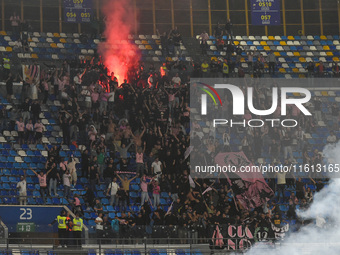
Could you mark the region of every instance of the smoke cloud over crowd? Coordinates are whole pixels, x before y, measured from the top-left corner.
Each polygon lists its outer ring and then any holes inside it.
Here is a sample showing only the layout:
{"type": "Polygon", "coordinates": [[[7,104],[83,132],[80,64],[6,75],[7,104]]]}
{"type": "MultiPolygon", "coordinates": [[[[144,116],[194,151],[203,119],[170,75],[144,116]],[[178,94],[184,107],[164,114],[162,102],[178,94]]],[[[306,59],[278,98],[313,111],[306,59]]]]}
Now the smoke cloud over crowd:
{"type": "Polygon", "coordinates": [[[140,52],[138,46],[132,42],[129,42],[129,34],[132,34],[135,26],[134,17],[134,8],[131,0],[110,0],[105,3],[102,11],[105,17],[105,27],[104,35],[107,41],[101,43],[98,48],[98,53],[102,56],[104,64],[108,69],[111,75],[112,71],[121,84],[127,76],[129,69],[135,66],[138,62],[140,58],[140,52]]]}
{"type": "MultiPolygon", "coordinates": [[[[282,242],[279,244],[277,249],[271,250],[263,249],[267,246],[262,245],[252,248],[246,255],[258,255],[266,253],[275,255],[280,254],[298,255],[305,254],[318,254],[336,255],[340,254],[340,244],[339,240],[340,234],[340,178],[335,178],[340,176],[330,175],[334,178],[330,182],[330,184],[314,195],[314,200],[310,207],[305,212],[298,212],[299,217],[310,220],[310,224],[302,227],[298,232],[292,233],[282,242]]],[[[324,149],[323,153],[326,161],[334,163],[340,163],[340,141],[335,147],[331,145],[327,145],[324,149]]]]}

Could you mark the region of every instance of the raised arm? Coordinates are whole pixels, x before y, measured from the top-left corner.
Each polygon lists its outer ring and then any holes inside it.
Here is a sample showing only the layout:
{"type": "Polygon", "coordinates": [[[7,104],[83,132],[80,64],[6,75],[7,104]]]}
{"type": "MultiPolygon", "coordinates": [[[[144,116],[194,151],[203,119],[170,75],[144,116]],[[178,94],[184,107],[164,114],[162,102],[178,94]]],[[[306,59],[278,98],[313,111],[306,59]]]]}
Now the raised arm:
{"type": "Polygon", "coordinates": [[[48,174],[52,171],[53,167],[51,169],[47,171],[46,176],[48,176],[48,174]]]}
{"type": "MultiPolygon", "coordinates": [[[[138,138],[133,134],[132,130],[130,130],[130,134],[134,140],[135,139],[138,138]]],[[[137,150],[137,147],[136,148],[137,150]]]]}
{"type": "Polygon", "coordinates": [[[87,69],[86,67],[84,71],[80,76],[81,79],[85,74],[87,70],[87,69]]]}
{"type": "Polygon", "coordinates": [[[163,137],[163,135],[161,131],[160,126],[158,126],[158,130],[160,138],[161,137],[163,137]]]}
{"type": "Polygon", "coordinates": [[[120,180],[121,181],[123,182],[123,179],[118,173],[117,176],[120,180]]]}
{"type": "Polygon", "coordinates": [[[165,89],[167,88],[162,89],[165,91],[168,96],[169,94],[169,92],[165,89]]]}
{"type": "Polygon", "coordinates": [[[130,182],[135,179],[137,178],[137,173],[136,176],[130,179],[129,178],[129,182],[130,182]]]}
{"type": "Polygon", "coordinates": [[[144,104],[148,111],[150,111],[150,110],[145,101],[144,100],[144,104]]]}
{"type": "Polygon", "coordinates": [[[127,147],[126,145],[126,152],[128,150],[130,146],[135,142],[131,141],[127,147]]]}
{"type": "Polygon", "coordinates": [[[37,176],[38,176],[37,172],[30,167],[29,169],[37,176]]]}

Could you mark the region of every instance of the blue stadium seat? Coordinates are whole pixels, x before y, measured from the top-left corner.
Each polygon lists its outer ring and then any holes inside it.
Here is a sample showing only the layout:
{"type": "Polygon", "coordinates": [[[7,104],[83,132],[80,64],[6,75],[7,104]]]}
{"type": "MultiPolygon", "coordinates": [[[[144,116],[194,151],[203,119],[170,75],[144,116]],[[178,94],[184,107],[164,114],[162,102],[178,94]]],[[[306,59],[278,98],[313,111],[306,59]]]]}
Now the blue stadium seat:
{"type": "Polygon", "coordinates": [[[52,198],[52,203],[55,205],[60,205],[61,203],[60,204],[60,199],[58,198],[54,198],[56,197],[52,198]]]}
{"type": "Polygon", "coordinates": [[[101,203],[104,205],[108,205],[109,204],[109,200],[107,198],[103,198],[102,200],[101,198],[101,203]]]}

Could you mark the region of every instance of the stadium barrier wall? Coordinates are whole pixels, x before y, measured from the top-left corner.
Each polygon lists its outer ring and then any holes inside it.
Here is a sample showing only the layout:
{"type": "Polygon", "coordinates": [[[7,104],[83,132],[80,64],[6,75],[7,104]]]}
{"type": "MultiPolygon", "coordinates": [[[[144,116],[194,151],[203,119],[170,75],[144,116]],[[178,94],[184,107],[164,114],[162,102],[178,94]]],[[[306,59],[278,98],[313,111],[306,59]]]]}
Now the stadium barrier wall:
{"type": "MultiPolygon", "coordinates": [[[[64,206],[37,206],[31,205],[27,206],[11,205],[0,205],[0,218],[7,227],[8,229],[8,233],[15,236],[19,233],[29,233],[28,239],[33,234],[36,238],[42,237],[46,237],[46,234],[51,232],[56,233],[57,231],[57,225],[55,224],[52,228],[48,226],[56,217],[60,214],[61,210],[65,210],[69,213],[71,217],[76,217],[73,213],[68,207],[64,206]]],[[[84,225],[83,231],[85,243],[88,243],[89,235],[87,226],[84,225]]]]}

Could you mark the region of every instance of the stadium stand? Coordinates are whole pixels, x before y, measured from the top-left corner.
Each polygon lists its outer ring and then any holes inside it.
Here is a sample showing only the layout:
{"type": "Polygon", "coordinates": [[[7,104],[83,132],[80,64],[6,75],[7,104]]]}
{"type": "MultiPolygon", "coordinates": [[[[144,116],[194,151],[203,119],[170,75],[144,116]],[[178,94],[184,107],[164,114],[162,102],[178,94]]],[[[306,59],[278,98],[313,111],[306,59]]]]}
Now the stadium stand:
{"type": "MultiPolygon", "coordinates": [[[[60,123],[58,122],[62,102],[58,101],[59,96],[50,95],[46,105],[42,105],[39,116],[45,128],[41,144],[19,144],[17,127],[8,127],[13,116],[17,116],[13,111],[9,111],[8,105],[19,109],[20,96],[16,94],[12,104],[4,96],[0,96],[1,108],[4,115],[1,142],[1,176],[0,180],[2,203],[7,204],[18,204],[18,194],[15,190],[20,178],[26,172],[28,204],[68,205],[69,201],[64,198],[62,184],[58,185],[58,196],[49,198],[45,202],[40,198],[38,179],[30,169],[45,169],[45,164],[48,158],[49,150],[54,146],[59,146],[63,141],[60,123]]],[[[334,36],[312,38],[308,36],[304,37],[295,36],[281,37],[244,37],[236,36],[234,42],[236,46],[241,45],[246,50],[256,50],[265,56],[268,50],[273,50],[279,61],[279,72],[293,74],[289,77],[295,77],[294,73],[305,73],[305,64],[311,60],[315,62],[321,61],[329,63],[336,60],[337,52],[335,47],[329,47],[330,43],[334,45],[338,37],[334,36]],[[292,71],[299,67],[300,72],[292,71]],[[313,49],[312,55],[306,54],[313,49]]],[[[10,45],[14,38],[3,32],[4,36],[1,39],[1,44],[9,55],[7,57],[14,57],[15,53],[19,58],[32,58],[37,54],[39,60],[62,59],[68,59],[67,50],[80,54],[79,58],[92,56],[99,42],[97,39],[91,40],[85,45],[79,42],[77,34],[68,35],[33,33],[30,42],[32,53],[20,55],[11,49],[10,45]]],[[[319,120],[315,128],[305,133],[306,143],[312,145],[312,150],[308,153],[308,157],[313,157],[314,149],[321,151],[333,126],[337,125],[333,115],[329,108],[332,103],[339,102],[340,92],[336,90],[332,91],[316,90],[312,96],[320,98],[323,118],[319,120]]],[[[73,194],[83,196],[85,192],[84,188],[89,182],[87,178],[81,177],[81,148],[85,145],[69,144],[62,144],[59,154],[66,162],[72,155],[80,160],[76,163],[78,178],[77,185],[72,187],[73,194]]],[[[158,56],[160,48],[158,36],[140,36],[133,41],[142,49],[143,56],[149,56],[156,55],[151,60],[164,62],[165,58],[158,56]]],[[[104,184],[95,184],[96,198],[100,199],[105,213],[109,213],[110,218],[122,212],[119,206],[110,206],[105,193],[107,188],[104,184]]],[[[140,211],[140,178],[135,178],[131,184],[127,211],[136,212],[140,211]]],[[[84,199],[80,198],[86,222],[94,231],[95,227],[94,221],[97,216],[94,212],[93,208],[85,206],[84,199]]],[[[242,132],[235,133],[231,132],[230,139],[233,151],[238,151],[246,134],[242,132]]],[[[126,170],[134,172],[136,168],[135,153],[132,149],[128,154],[129,162],[126,170]]],[[[162,192],[160,203],[163,209],[167,209],[172,201],[167,192],[162,192]]],[[[293,156],[297,163],[302,163],[304,159],[300,148],[294,145],[293,156]]],[[[270,163],[271,161],[268,151],[261,154],[257,161],[270,163]]],[[[114,157],[114,164],[119,164],[119,153],[112,156],[113,151],[106,151],[105,157],[114,157]]],[[[225,51],[208,51],[209,56],[225,56],[225,51]]],[[[208,43],[210,50],[214,50],[215,37],[210,37],[208,43]]],[[[246,61],[245,53],[242,53],[241,66],[248,68],[246,61]]],[[[200,128],[205,132],[206,122],[198,121],[200,128]]],[[[317,189],[313,184],[309,184],[308,180],[304,180],[312,190],[317,189]]],[[[285,213],[287,206],[281,203],[280,207],[285,213]]],[[[219,129],[217,135],[222,136],[225,131],[219,129]]],[[[336,130],[335,135],[339,138],[340,133],[336,130]]],[[[289,197],[290,193],[285,193],[285,198],[289,197]]],[[[325,72],[332,72],[328,67],[325,72]]],[[[150,201],[153,205],[153,197],[150,201]]],[[[189,57],[184,60],[191,60],[189,57]]],[[[292,187],[290,191],[295,191],[292,187]]],[[[288,77],[280,75],[279,77],[288,77]]]]}
{"type": "MultiPolygon", "coordinates": [[[[216,225],[220,227],[227,241],[229,225],[245,232],[245,225],[251,233],[271,227],[270,240],[276,240],[275,231],[294,231],[311,222],[300,219],[295,212],[307,209],[312,202],[314,193],[328,184],[328,178],[303,173],[298,176],[265,179],[274,193],[260,208],[245,208],[236,198],[236,187],[225,179],[191,179],[187,154],[190,149],[190,139],[199,137],[199,148],[210,152],[219,147],[229,152],[242,152],[254,165],[317,165],[323,162],[322,150],[326,144],[334,145],[340,137],[339,124],[340,91],[335,85],[323,86],[321,80],[332,77],[339,77],[339,35],[254,36],[236,35],[232,38],[198,35],[194,38],[183,38],[178,49],[173,45],[173,30],[168,33],[166,43],[161,35],[130,35],[128,39],[114,42],[109,46],[116,50],[129,42],[139,47],[141,55],[140,64],[130,71],[128,81],[116,80],[114,74],[109,74],[97,51],[98,47],[105,39],[77,33],[27,32],[28,40],[23,45],[17,34],[9,31],[0,31],[0,51],[2,59],[0,94],[0,205],[51,206],[66,206],[75,213],[79,212],[90,233],[90,242],[83,245],[90,254],[113,254],[203,254],[204,249],[214,248],[216,225]],[[314,116],[305,116],[291,106],[288,116],[299,121],[299,127],[294,129],[266,126],[257,130],[250,128],[218,128],[211,133],[211,123],[200,117],[190,123],[190,77],[217,78],[239,78],[244,81],[243,90],[247,85],[247,80],[256,83],[260,78],[299,79],[309,81],[312,98],[307,105],[314,116]],[[270,62],[275,62],[273,70],[269,70],[270,62]],[[8,60],[12,68],[4,68],[8,60]],[[218,143],[208,144],[211,138],[218,143]]],[[[265,88],[258,86],[254,96],[256,107],[270,107],[271,96],[265,88]]],[[[42,254],[29,249],[22,248],[5,254],[42,254]]],[[[53,245],[42,248],[47,254],[55,254],[56,241],[53,245]]],[[[289,97],[301,97],[298,92],[289,97]]],[[[228,103],[232,105],[232,99],[226,97],[228,103]]],[[[269,117],[278,117],[276,112],[269,117]]],[[[228,243],[228,249],[234,247],[228,243]]]]}

